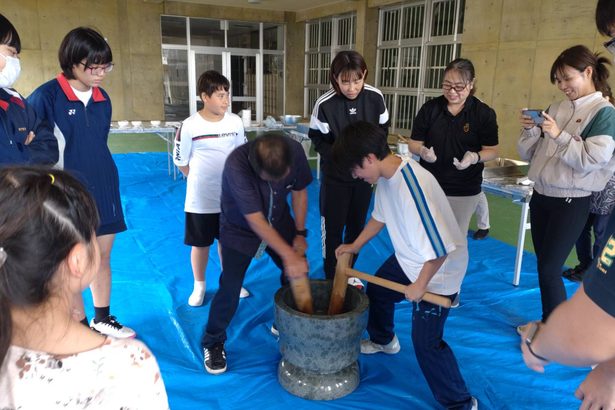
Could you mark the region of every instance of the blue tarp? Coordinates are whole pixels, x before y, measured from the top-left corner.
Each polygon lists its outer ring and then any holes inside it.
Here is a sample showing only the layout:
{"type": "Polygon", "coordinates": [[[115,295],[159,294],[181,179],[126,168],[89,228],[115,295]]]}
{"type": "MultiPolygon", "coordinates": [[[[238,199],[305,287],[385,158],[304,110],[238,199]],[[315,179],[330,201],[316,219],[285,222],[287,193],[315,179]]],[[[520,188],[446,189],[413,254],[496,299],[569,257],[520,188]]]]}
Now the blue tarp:
{"type": "MultiPolygon", "coordinates": [[[[280,357],[276,340],[269,331],[273,318],[273,295],[279,286],[277,269],[267,257],[253,262],[246,276],[245,286],[253,295],[242,300],[229,329],[227,342],[228,372],[214,377],[204,372],[199,344],[213,295],[217,289],[220,266],[217,252],[213,248],[207,270],[207,292],[204,306],[195,308],[186,305],[192,287],[189,247],[183,245],[185,180],[173,180],[167,174],[167,158],[165,153],[115,154],[121,180],[121,191],[129,231],[117,236],[112,257],[113,280],[112,311],[122,322],[136,330],[139,338],[151,348],[159,362],[172,409],[309,409],[313,408],[394,409],[429,409],[438,408],[416,362],[410,337],[411,305],[405,302],[398,305],[396,313],[396,329],[402,348],[398,355],[360,356],[361,379],[359,387],[351,394],[335,401],[314,402],[295,397],[284,390],[277,382],[277,367],[280,357]]],[[[471,393],[478,398],[480,409],[566,409],[579,407],[573,393],[589,370],[550,365],[544,375],[531,372],[522,362],[515,326],[540,317],[540,301],[533,253],[524,255],[520,287],[511,286],[515,248],[491,238],[480,241],[469,240],[470,264],[462,289],[461,306],[451,311],[445,330],[445,339],[452,347],[471,393]]],[[[308,226],[310,230],[308,257],[313,278],[322,278],[318,206],[318,181],[309,186],[309,204],[308,226]]],[[[355,268],[371,274],[390,255],[392,247],[384,231],[363,250],[355,268]]],[[[576,290],[576,285],[566,282],[569,295],[576,290]]],[[[91,307],[91,298],[86,290],[87,305],[91,307]]]]}

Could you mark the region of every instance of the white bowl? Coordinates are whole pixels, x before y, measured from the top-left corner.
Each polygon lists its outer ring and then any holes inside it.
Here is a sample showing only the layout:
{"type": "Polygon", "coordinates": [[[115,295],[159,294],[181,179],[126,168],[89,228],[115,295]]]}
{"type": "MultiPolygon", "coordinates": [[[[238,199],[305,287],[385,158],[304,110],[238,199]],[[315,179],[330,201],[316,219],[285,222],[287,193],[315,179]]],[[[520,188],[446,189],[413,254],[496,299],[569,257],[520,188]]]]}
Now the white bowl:
{"type": "Polygon", "coordinates": [[[161,122],[162,121],[157,120],[154,120],[150,121],[150,124],[155,127],[160,126],[161,122]]]}
{"type": "Polygon", "coordinates": [[[140,127],[142,125],[142,121],[131,121],[131,123],[133,126],[134,127],[140,127]]]}
{"type": "Polygon", "coordinates": [[[122,120],[124,121],[118,121],[118,127],[123,128],[128,127],[129,123],[129,121],[128,121],[122,120]]]}

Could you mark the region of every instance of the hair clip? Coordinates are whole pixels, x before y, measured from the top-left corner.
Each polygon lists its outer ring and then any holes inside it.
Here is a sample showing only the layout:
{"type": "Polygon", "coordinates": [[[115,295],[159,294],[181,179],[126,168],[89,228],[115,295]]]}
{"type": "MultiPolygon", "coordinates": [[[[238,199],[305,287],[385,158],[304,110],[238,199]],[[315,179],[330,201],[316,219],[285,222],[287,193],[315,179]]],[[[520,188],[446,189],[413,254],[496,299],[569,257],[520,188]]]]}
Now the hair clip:
{"type": "Polygon", "coordinates": [[[51,184],[53,185],[55,181],[55,178],[53,174],[49,173],[48,175],[50,176],[51,180],[51,184]]]}
{"type": "Polygon", "coordinates": [[[1,268],[4,264],[7,258],[7,254],[3,247],[0,247],[0,266],[1,268]]]}

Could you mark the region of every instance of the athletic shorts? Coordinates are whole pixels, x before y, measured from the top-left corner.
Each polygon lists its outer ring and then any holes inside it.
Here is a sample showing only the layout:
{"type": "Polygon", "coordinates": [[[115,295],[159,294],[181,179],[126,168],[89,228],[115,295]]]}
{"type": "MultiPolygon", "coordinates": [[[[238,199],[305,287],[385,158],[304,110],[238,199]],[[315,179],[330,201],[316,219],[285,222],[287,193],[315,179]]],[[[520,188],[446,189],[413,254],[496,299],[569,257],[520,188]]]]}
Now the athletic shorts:
{"type": "Polygon", "coordinates": [[[220,213],[208,214],[200,214],[185,212],[185,235],[184,242],[186,245],[198,247],[206,247],[212,245],[215,239],[219,239],[219,221],[220,213]]]}

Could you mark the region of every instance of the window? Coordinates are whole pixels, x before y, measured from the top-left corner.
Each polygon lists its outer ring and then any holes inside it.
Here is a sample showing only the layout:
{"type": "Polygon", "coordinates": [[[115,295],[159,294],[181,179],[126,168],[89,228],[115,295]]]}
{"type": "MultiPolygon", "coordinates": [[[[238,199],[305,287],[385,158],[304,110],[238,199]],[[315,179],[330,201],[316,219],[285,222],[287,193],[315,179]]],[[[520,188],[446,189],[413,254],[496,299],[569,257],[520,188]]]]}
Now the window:
{"type": "Polygon", "coordinates": [[[414,117],[424,102],[441,94],[441,84],[445,67],[452,60],[460,55],[463,24],[464,0],[423,0],[381,9],[379,17],[379,30],[376,86],[382,90],[392,119],[391,131],[409,134],[414,117]]]}
{"type": "Polygon", "coordinates": [[[304,116],[309,116],[316,100],[326,91],[331,88],[329,77],[330,64],[334,56],[341,50],[354,50],[356,39],[356,17],[352,15],[344,15],[306,22],[305,70],[304,89],[304,116]]]}
{"type": "Polygon", "coordinates": [[[264,117],[284,114],[284,58],[285,28],[284,24],[220,20],[171,16],[161,16],[163,66],[164,70],[165,119],[174,121],[183,120],[203,106],[197,93],[197,80],[205,70],[216,70],[226,76],[231,84],[231,112],[238,113],[244,109],[252,109],[252,119],[260,122],[264,117]]]}

